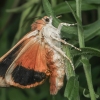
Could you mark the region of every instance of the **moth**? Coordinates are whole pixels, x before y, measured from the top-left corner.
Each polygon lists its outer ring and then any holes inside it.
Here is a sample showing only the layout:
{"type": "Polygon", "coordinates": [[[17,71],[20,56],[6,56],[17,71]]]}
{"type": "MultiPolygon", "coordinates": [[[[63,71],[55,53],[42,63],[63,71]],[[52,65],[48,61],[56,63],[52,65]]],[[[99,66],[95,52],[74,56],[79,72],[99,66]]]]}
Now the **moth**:
{"type": "Polygon", "coordinates": [[[65,73],[65,68],[64,59],[66,58],[71,63],[72,67],[74,67],[72,62],[65,54],[62,50],[61,47],[61,43],[69,45],[75,48],[75,49],[79,49],[68,43],[66,41],[62,40],[60,35],[62,26],[64,25],[69,26],[74,25],[72,24],[64,23],[60,23],[57,29],[52,24],[52,20],[53,20],[52,16],[48,17],[49,16],[44,16],[42,19],[38,20],[31,25],[31,31],[24,36],[16,45],[0,58],[0,86],[2,87],[6,87],[13,86],[21,88],[28,88],[37,86],[41,84],[49,77],[50,85],[50,94],[55,95],[56,95],[63,85],[63,81],[65,73]]]}

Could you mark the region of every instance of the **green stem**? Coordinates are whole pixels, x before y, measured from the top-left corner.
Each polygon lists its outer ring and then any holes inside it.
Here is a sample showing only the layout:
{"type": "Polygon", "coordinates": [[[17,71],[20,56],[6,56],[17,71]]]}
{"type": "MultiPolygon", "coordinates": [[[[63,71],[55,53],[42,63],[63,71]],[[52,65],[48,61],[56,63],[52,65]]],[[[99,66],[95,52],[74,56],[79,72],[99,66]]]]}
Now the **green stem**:
{"type": "MultiPolygon", "coordinates": [[[[91,70],[90,66],[88,66],[89,64],[88,65],[84,63],[83,62],[83,66],[86,78],[89,91],[91,100],[96,100],[95,93],[93,87],[92,81],[91,70]]],[[[84,48],[85,47],[85,43],[84,38],[83,29],[79,27],[81,26],[79,25],[78,25],[78,32],[79,44],[81,48],[84,48]]],[[[83,1],[79,0],[76,0],[76,12],[79,19],[81,20],[81,2],[83,1]]],[[[89,62],[88,59],[85,58],[87,57],[81,56],[81,59],[87,61],[85,62],[89,62]]]]}
{"type": "MultiPolygon", "coordinates": [[[[96,100],[96,94],[95,94],[92,82],[91,69],[91,67],[83,63],[83,66],[86,78],[89,91],[91,100],[96,100]]],[[[89,61],[83,56],[82,55],[82,59],[86,59],[84,60],[89,61]]]]}

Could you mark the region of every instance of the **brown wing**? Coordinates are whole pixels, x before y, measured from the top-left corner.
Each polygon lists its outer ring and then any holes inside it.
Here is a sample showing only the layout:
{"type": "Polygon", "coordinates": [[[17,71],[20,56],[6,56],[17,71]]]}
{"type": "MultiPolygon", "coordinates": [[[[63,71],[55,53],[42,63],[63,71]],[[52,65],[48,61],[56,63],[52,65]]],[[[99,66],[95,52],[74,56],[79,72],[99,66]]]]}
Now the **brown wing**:
{"type": "Polygon", "coordinates": [[[39,41],[35,41],[35,43],[33,38],[31,38],[29,43],[23,48],[16,58],[12,63],[6,73],[6,74],[5,78],[7,83],[11,85],[16,86],[23,88],[28,88],[36,86],[42,83],[50,74],[49,70],[46,64],[46,58],[45,49],[41,42],[39,41]]]}
{"type": "Polygon", "coordinates": [[[42,83],[45,80],[46,76],[50,75],[49,70],[46,64],[45,49],[40,40],[39,42],[39,39],[41,39],[38,34],[38,31],[42,31],[41,30],[46,23],[46,21],[44,20],[38,20],[34,25],[33,23],[32,29],[34,29],[30,33],[26,35],[10,50],[3,56],[0,59],[0,86],[7,86],[12,85],[17,86],[22,88],[26,88],[38,85],[42,83]]]}
{"type": "Polygon", "coordinates": [[[29,39],[25,39],[23,38],[22,40],[18,42],[15,46],[4,55],[0,58],[0,86],[8,86],[8,84],[6,84],[4,78],[5,78],[5,74],[7,70],[11,64],[15,59],[20,51],[21,51],[25,44],[27,44],[29,41],[29,39]]]}
{"type": "MultiPolygon", "coordinates": [[[[28,45],[30,41],[31,35],[33,39],[34,36],[34,39],[37,32],[38,35],[38,31],[33,31],[31,32],[30,32],[21,39],[17,44],[4,55],[0,58],[0,86],[1,86],[5,87],[3,86],[8,86],[10,85],[6,84],[5,79],[5,74],[7,70],[14,61],[18,55],[20,53],[18,52],[23,52],[23,50],[21,50],[27,46],[25,45],[28,45]]],[[[33,41],[35,42],[36,40],[36,39],[33,41]]]]}

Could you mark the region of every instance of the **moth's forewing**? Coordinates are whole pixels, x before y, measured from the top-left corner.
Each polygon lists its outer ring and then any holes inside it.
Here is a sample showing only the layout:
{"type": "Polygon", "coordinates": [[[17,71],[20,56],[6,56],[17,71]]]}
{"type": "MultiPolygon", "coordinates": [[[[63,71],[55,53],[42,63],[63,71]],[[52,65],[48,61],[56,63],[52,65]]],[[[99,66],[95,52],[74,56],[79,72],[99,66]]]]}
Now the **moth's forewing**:
{"type": "Polygon", "coordinates": [[[5,74],[7,70],[11,64],[15,59],[18,54],[18,53],[22,50],[20,49],[24,47],[23,43],[25,42],[23,38],[23,42],[22,40],[17,43],[13,48],[13,49],[10,50],[4,55],[0,58],[0,86],[7,86],[10,84],[6,84],[5,79],[5,74]]]}
{"type": "Polygon", "coordinates": [[[6,56],[4,55],[1,60],[0,63],[0,78],[1,78],[0,82],[0,86],[4,86],[9,85],[17,86],[21,88],[27,88],[36,86],[42,83],[46,78],[49,74],[48,68],[46,64],[45,50],[44,45],[41,45],[41,41],[39,41],[39,36],[32,36],[31,32],[30,34],[26,35],[23,40],[23,41],[18,43],[11,51],[6,54],[6,56]]]}
{"type": "Polygon", "coordinates": [[[28,38],[27,40],[27,35],[31,33],[29,33],[21,39],[16,45],[12,48],[4,55],[0,58],[0,86],[4,86],[2,87],[7,86],[8,86],[10,85],[6,83],[5,80],[5,74],[8,69],[19,53],[25,45],[25,43],[26,45],[29,40],[28,38]]]}

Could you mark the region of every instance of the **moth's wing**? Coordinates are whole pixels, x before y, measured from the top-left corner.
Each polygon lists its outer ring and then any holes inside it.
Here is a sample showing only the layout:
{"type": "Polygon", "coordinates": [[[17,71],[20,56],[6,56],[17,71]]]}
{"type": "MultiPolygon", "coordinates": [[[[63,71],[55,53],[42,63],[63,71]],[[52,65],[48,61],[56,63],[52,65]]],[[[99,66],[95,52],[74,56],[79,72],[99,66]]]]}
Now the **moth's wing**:
{"type": "Polygon", "coordinates": [[[36,37],[30,38],[30,41],[25,45],[21,51],[16,54],[18,54],[14,61],[11,64],[7,71],[5,76],[5,80],[7,83],[8,84],[22,88],[27,88],[34,87],[42,83],[50,74],[49,70],[46,63],[46,52],[44,46],[44,44],[40,42],[42,41],[40,40],[39,40],[38,36],[36,37]]]}
{"type": "MultiPolygon", "coordinates": [[[[14,61],[18,55],[20,51],[21,52],[23,47],[24,49],[25,47],[25,45],[29,43],[30,39],[31,36],[35,37],[36,34],[38,34],[38,31],[33,31],[29,33],[22,38],[17,44],[4,55],[0,58],[0,86],[5,87],[3,86],[8,86],[10,85],[6,83],[5,80],[5,74],[7,70],[14,61]]],[[[35,43],[35,40],[34,41],[35,43]]]]}

